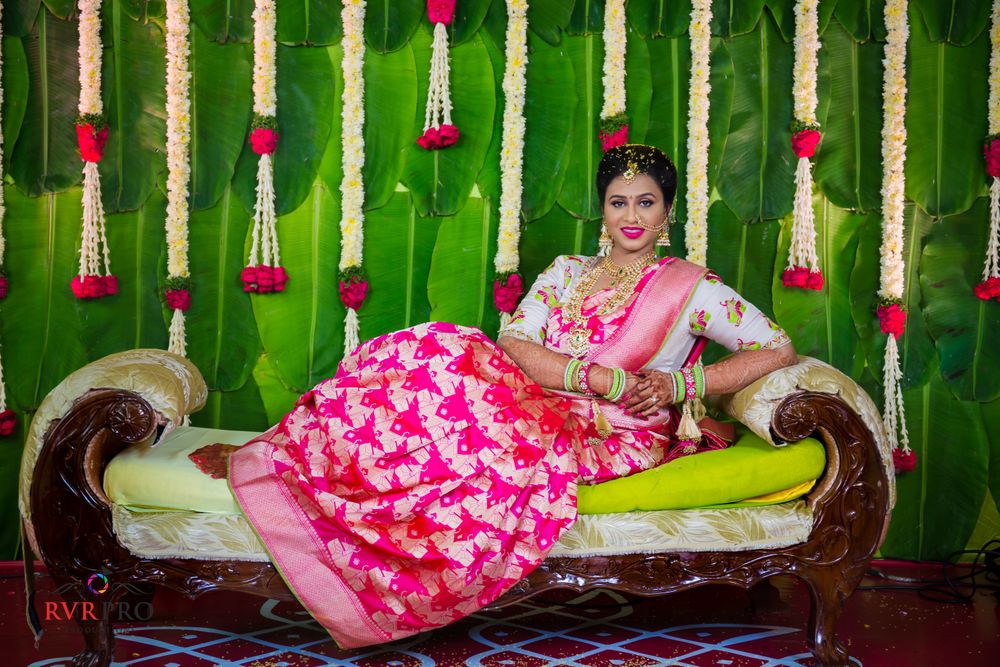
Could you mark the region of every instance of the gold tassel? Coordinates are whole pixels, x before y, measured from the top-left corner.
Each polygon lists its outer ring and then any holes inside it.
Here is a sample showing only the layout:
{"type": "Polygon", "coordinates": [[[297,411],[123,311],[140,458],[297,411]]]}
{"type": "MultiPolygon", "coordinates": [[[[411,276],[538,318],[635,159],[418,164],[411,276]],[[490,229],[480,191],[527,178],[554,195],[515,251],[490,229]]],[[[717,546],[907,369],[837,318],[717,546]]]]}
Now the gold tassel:
{"type": "Polygon", "coordinates": [[[696,445],[702,439],[702,433],[695,420],[692,414],[692,401],[685,401],[683,407],[681,419],[676,433],[679,440],[686,442],[690,442],[696,445]]]}
{"type": "Polygon", "coordinates": [[[592,400],[592,407],[594,419],[594,423],[599,436],[603,439],[607,439],[613,433],[613,427],[602,412],[596,400],[592,400]]]}

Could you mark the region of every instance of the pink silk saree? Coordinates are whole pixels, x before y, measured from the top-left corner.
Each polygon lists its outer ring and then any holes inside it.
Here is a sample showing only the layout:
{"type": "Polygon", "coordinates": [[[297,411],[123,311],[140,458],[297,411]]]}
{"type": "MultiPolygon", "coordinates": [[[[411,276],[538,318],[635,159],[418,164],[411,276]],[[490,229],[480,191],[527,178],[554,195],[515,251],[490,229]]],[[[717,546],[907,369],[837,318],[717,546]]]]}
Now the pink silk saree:
{"type": "MultiPolygon", "coordinates": [[[[596,436],[591,403],[544,389],[532,381],[495,343],[478,330],[445,323],[428,323],[368,340],[343,360],[335,376],[303,395],[281,422],[234,453],[230,461],[230,482],[234,495],[267,548],[273,562],[304,606],[344,649],[390,641],[449,624],[489,604],[535,568],[576,518],[576,483],[595,482],[631,474],[669,460],[674,418],[669,411],[650,421],[637,420],[602,401],[615,430],[606,440],[596,436]]],[[[609,326],[605,343],[594,348],[591,359],[635,370],[656,353],[704,272],[685,262],[664,260],[649,269],[620,318],[591,326],[609,326]]],[[[596,293],[585,301],[584,314],[595,313],[608,294],[596,293]]]]}

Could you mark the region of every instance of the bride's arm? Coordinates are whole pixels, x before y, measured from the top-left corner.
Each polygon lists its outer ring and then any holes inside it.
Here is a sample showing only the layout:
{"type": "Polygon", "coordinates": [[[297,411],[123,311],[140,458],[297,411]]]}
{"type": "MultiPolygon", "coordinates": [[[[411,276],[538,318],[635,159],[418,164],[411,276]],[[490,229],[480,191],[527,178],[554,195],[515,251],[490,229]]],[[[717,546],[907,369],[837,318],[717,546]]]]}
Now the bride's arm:
{"type": "MultiPolygon", "coordinates": [[[[562,390],[564,386],[564,374],[570,357],[546,348],[542,345],[510,336],[501,335],[497,343],[533,381],[546,388],[562,390]]],[[[613,379],[613,373],[611,369],[594,364],[590,369],[587,382],[595,393],[603,395],[611,390],[613,379]]],[[[638,378],[626,372],[626,392],[637,383],[638,378]]]]}

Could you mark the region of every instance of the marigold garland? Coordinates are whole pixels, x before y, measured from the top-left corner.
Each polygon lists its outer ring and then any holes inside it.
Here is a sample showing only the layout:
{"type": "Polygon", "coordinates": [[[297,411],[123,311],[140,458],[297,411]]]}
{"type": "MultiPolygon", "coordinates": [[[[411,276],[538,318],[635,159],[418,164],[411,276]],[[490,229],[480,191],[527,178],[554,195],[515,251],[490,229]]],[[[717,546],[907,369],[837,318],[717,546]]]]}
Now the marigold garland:
{"type": "Polygon", "coordinates": [[[604,57],[602,82],[604,98],[600,118],[599,137],[603,151],[628,143],[628,119],[626,111],[626,92],[625,83],[626,71],[625,62],[627,43],[625,20],[625,0],[608,0],[605,7],[603,37],[605,53],[604,57]]]}
{"type": "Polygon", "coordinates": [[[508,323],[524,292],[523,278],[518,274],[519,258],[520,219],[523,188],[523,158],[525,125],[524,106],[526,89],[527,45],[527,0],[506,0],[507,20],[503,89],[505,98],[500,159],[501,187],[499,214],[498,248],[494,262],[496,275],[493,285],[494,304],[499,311],[501,328],[508,323]]]}
{"type": "Polygon", "coordinates": [[[447,26],[452,23],[455,7],[455,0],[427,0],[428,21],[435,26],[430,67],[429,84],[423,133],[417,140],[418,145],[427,150],[435,150],[445,148],[456,143],[459,138],[459,131],[452,121],[451,114],[452,104],[450,96],[450,66],[449,62],[447,26]]]}
{"type": "Polygon", "coordinates": [[[689,29],[692,55],[690,82],[687,151],[687,185],[686,198],[688,218],[685,227],[685,235],[687,251],[687,260],[704,266],[707,260],[708,166],[709,138],[708,130],[710,81],[710,24],[712,16],[711,0],[694,0],[692,4],[691,20],[689,29]]]}
{"type": "Polygon", "coordinates": [[[1000,4],[994,2],[993,7],[990,34],[991,47],[988,112],[989,133],[984,146],[985,168],[991,178],[990,191],[990,230],[982,281],[973,290],[977,297],[984,300],[995,299],[1000,301],[1000,4]]]}
{"type": "Polygon", "coordinates": [[[903,472],[915,465],[915,454],[910,450],[901,385],[901,371],[897,339],[904,332],[906,315],[903,305],[905,269],[903,255],[906,130],[905,119],[907,85],[905,77],[906,48],[909,31],[907,15],[907,0],[887,0],[884,12],[887,31],[884,65],[884,117],[882,135],[883,182],[882,186],[883,216],[878,316],[881,330],[887,335],[884,370],[885,405],[883,418],[885,427],[897,464],[897,472],[903,472]]]}
{"type": "Polygon", "coordinates": [[[110,268],[110,255],[106,235],[105,215],[101,195],[100,178],[97,163],[101,160],[108,135],[108,127],[103,115],[103,106],[101,96],[101,66],[102,56],[100,0],[79,0],[79,45],[78,49],[80,93],[76,131],[79,150],[84,163],[82,240],[78,275],[71,280],[73,294],[80,299],[95,298],[118,293],[118,283],[110,268]]]}
{"type": "Polygon", "coordinates": [[[339,266],[339,288],[341,299],[347,309],[345,321],[345,355],[349,354],[361,342],[357,312],[368,294],[368,282],[363,267],[364,188],[363,180],[364,155],[364,82],[363,69],[365,45],[363,36],[366,5],[365,0],[343,0],[342,21],[344,31],[342,69],[344,80],[342,117],[343,179],[341,183],[342,203],[341,235],[342,248],[339,266]]]}
{"type": "Polygon", "coordinates": [[[261,294],[283,291],[289,278],[280,261],[280,252],[276,227],[275,196],[273,178],[274,169],[272,156],[276,149],[279,137],[276,128],[276,11],[275,0],[255,0],[254,18],[254,72],[253,77],[254,115],[249,138],[252,150],[258,155],[257,192],[251,248],[248,263],[241,273],[245,291],[261,294]]]}
{"type": "Polygon", "coordinates": [[[820,46],[818,31],[818,0],[797,0],[795,7],[795,26],[793,82],[794,114],[792,149],[798,159],[795,179],[796,189],[794,200],[792,234],[787,265],[781,279],[785,286],[821,290],[824,283],[816,252],[816,235],[812,197],[811,159],[821,138],[815,114],[817,103],[816,84],[817,56],[820,46]]]}
{"type": "MultiPolygon", "coordinates": [[[[5,212],[3,185],[3,133],[0,131],[0,301],[6,297],[8,289],[7,279],[4,270],[5,248],[5,238],[3,230],[3,224],[5,212]]],[[[0,436],[7,436],[13,433],[16,427],[16,415],[13,410],[7,408],[5,385],[3,375],[2,360],[0,360],[0,436]]],[[[3,66],[2,51],[0,51],[0,112],[2,112],[3,104],[3,83],[2,78],[3,66]]],[[[3,4],[0,0],[0,35],[2,35],[3,4]]],[[[0,125],[2,125],[2,113],[0,113],[0,125]]]]}

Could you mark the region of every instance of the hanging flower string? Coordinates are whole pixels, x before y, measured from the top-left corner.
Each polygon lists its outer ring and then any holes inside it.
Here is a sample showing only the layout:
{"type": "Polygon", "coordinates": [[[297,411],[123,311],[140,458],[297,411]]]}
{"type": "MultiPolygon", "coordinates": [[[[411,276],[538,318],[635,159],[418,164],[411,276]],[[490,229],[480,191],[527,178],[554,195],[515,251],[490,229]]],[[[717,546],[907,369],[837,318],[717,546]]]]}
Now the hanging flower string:
{"type": "Polygon", "coordinates": [[[101,94],[101,63],[102,57],[100,0],[79,0],[79,71],[80,93],[76,131],[79,150],[84,163],[82,240],[78,275],[71,282],[72,290],[77,299],[97,298],[118,293],[118,279],[110,272],[110,255],[106,235],[105,215],[101,197],[100,177],[97,164],[101,160],[108,135],[108,128],[103,113],[101,94]]]}
{"type": "Polygon", "coordinates": [[[248,264],[241,273],[245,291],[260,294],[283,291],[289,278],[280,261],[280,253],[276,227],[275,196],[273,180],[273,154],[277,148],[278,138],[276,119],[276,21],[275,0],[256,0],[253,14],[254,24],[254,72],[253,76],[254,114],[249,138],[252,150],[258,155],[257,191],[251,249],[248,264]]]}
{"type": "MultiPolygon", "coordinates": [[[[3,135],[0,131],[0,301],[6,297],[8,289],[7,279],[4,270],[5,248],[5,239],[3,229],[5,210],[3,194],[3,135]]],[[[0,361],[0,436],[10,436],[16,428],[16,413],[7,407],[5,385],[3,375],[2,361],[0,361]]],[[[2,75],[3,69],[2,52],[0,52],[0,112],[2,112],[3,104],[3,96],[2,75]]],[[[0,0],[0,34],[2,34],[3,4],[0,0]]],[[[2,126],[2,115],[0,115],[0,126],[2,126]]]]}
{"type": "Polygon", "coordinates": [[[455,0],[427,0],[427,12],[430,23],[434,25],[434,34],[430,67],[430,73],[423,134],[417,140],[418,145],[427,150],[435,150],[445,148],[456,143],[459,137],[459,129],[452,123],[451,113],[452,105],[450,96],[448,43],[447,26],[452,23],[455,7],[455,0]]]}
{"type": "Polygon", "coordinates": [[[342,203],[341,235],[342,247],[339,265],[339,290],[341,299],[346,307],[344,351],[347,356],[360,342],[359,322],[357,312],[363,304],[368,292],[368,282],[363,266],[364,187],[363,181],[364,153],[364,79],[363,75],[364,53],[364,23],[366,4],[364,0],[343,0],[342,21],[344,31],[342,69],[344,80],[342,116],[343,178],[341,185],[342,203]]]}
{"type": "Polygon", "coordinates": [[[686,199],[688,219],[685,226],[685,235],[687,250],[687,260],[705,266],[707,259],[708,167],[709,138],[708,129],[710,81],[710,24],[712,16],[711,0],[694,0],[689,28],[692,60],[691,64],[687,150],[687,188],[686,199]]]}
{"type": "Polygon", "coordinates": [[[792,149],[798,158],[795,181],[796,185],[793,212],[792,235],[787,265],[782,277],[783,285],[821,291],[824,283],[816,252],[816,234],[812,201],[811,159],[821,138],[815,114],[817,103],[816,84],[817,56],[820,46],[818,34],[818,0],[797,0],[795,7],[794,76],[793,88],[794,114],[792,149]]]}
{"type": "Polygon", "coordinates": [[[605,52],[602,77],[604,99],[600,119],[599,137],[603,151],[628,143],[628,118],[626,113],[625,64],[626,51],[625,0],[608,0],[605,9],[605,20],[603,34],[605,52]]]}
{"type": "Polygon", "coordinates": [[[885,407],[883,417],[886,432],[893,449],[894,464],[898,473],[915,469],[916,456],[909,446],[901,384],[902,378],[897,339],[904,333],[906,314],[903,304],[905,269],[903,255],[906,130],[905,117],[907,89],[905,75],[906,46],[909,30],[907,19],[907,0],[887,0],[884,12],[887,31],[884,65],[884,116],[882,136],[883,183],[882,187],[883,215],[879,304],[877,311],[881,331],[887,334],[884,370],[885,407]]]}
{"type": "Polygon", "coordinates": [[[992,179],[990,187],[990,225],[989,238],[982,280],[974,289],[975,295],[984,300],[995,299],[1000,301],[1000,3],[994,3],[993,8],[990,34],[991,46],[988,111],[989,135],[984,146],[984,152],[986,172],[992,179]]]}
{"type": "Polygon", "coordinates": [[[505,43],[505,67],[503,87],[505,101],[502,132],[502,143],[500,155],[501,189],[499,212],[498,248],[494,263],[496,276],[493,285],[494,304],[499,311],[501,328],[507,325],[524,292],[524,282],[518,272],[519,258],[520,216],[523,186],[522,176],[525,123],[524,108],[526,87],[527,45],[527,0],[506,0],[507,24],[505,43]]]}

